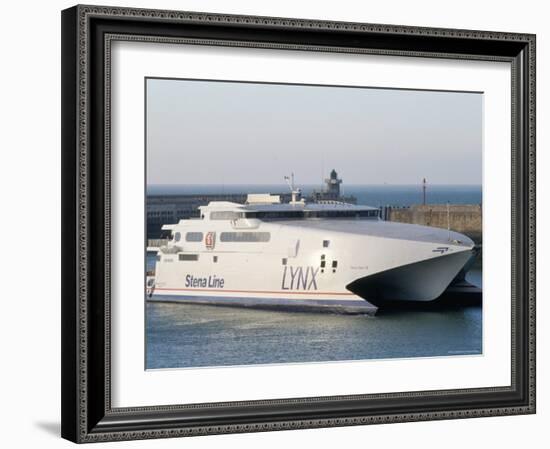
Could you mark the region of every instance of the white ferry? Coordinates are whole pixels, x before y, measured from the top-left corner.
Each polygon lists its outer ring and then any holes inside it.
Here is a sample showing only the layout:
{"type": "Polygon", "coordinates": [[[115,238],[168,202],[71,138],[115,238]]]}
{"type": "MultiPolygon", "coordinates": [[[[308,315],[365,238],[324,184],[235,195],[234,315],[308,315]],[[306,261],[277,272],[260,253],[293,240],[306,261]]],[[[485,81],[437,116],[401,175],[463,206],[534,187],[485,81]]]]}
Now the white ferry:
{"type": "Polygon", "coordinates": [[[474,242],[466,236],[452,231],[424,226],[382,221],[377,208],[336,202],[307,203],[296,199],[299,191],[293,189],[290,203],[281,204],[279,196],[267,194],[250,194],[246,204],[214,201],[200,208],[200,218],[180,220],[177,224],[164,225],[162,229],[170,231],[171,238],[166,245],[157,249],[155,272],[147,281],[147,296],[149,301],[169,301],[266,308],[320,309],[334,312],[371,314],[388,301],[431,301],[440,296],[466,264],[474,257],[474,242]]]}

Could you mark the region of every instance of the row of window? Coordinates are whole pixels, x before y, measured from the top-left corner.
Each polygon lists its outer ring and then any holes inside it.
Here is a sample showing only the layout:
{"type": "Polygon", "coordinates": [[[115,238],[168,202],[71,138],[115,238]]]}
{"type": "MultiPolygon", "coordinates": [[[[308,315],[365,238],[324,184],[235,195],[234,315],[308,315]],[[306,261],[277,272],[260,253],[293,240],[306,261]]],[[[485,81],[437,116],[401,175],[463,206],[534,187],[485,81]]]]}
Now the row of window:
{"type": "Polygon", "coordinates": [[[240,218],[244,218],[244,213],[242,212],[230,211],[214,211],[210,213],[210,219],[213,220],[235,220],[240,218]]]}
{"type": "MultiPolygon", "coordinates": [[[[203,239],[203,233],[201,232],[187,232],[185,238],[186,242],[201,242],[203,239]]],[[[180,232],[176,232],[173,237],[176,242],[179,242],[181,239],[181,234],[180,232]]]]}
{"type": "Polygon", "coordinates": [[[186,235],[186,241],[189,242],[201,242],[203,239],[203,233],[201,232],[187,232],[186,235]]]}
{"type": "MultiPolygon", "coordinates": [[[[181,254],[181,252],[178,256],[179,261],[198,261],[199,255],[197,254],[181,254]]],[[[161,255],[157,255],[156,258],[157,261],[161,261],[161,255]]],[[[217,256],[214,256],[214,262],[217,262],[217,256]]]]}
{"type": "MultiPolygon", "coordinates": [[[[179,254],[179,261],[198,261],[199,257],[199,255],[197,254],[179,254]]],[[[216,255],[214,256],[213,257],[213,262],[216,263],[218,262],[218,256],[216,255]]]]}
{"type": "MultiPolygon", "coordinates": [[[[235,220],[241,218],[254,218],[267,220],[272,219],[296,219],[319,218],[352,218],[375,217],[379,215],[379,210],[363,210],[359,211],[349,210],[322,210],[320,211],[262,211],[248,212],[226,211],[214,211],[210,213],[210,220],[235,220]]],[[[147,211],[147,217],[165,217],[182,216],[190,211],[147,211]]]]}
{"type": "Polygon", "coordinates": [[[223,242],[270,242],[270,232],[222,232],[220,235],[220,241],[223,242]]]}
{"type": "Polygon", "coordinates": [[[235,220],[241,218],[274,219],[296,219],[319,218],[354,218],[379,217],[379,210],[320,210],[314,211],[292,210],[290,211],[256,211],[248,212],[226,211],[214,211],[210,213],[210,220],[235,220]]]}
{"type": "Polygon", "coordinates": [[[354,218],[377,217],[379,216],[379,210],[376,209],[372,210],[331,210],[301,211],[267,211],[245,212],[245,218],[254,218],[266,220],[267,219],[296,219],[319,218],[354,218]]]}
{"type": "MultiPolygon", "coordinates": [[[[270,242],[270,232],[222,232],[220,235],[220,242],[270,242]]],[[[203,232],[187,232],[184,239],[188,242],[203,242],[203,232]]],[[[176,232],[173,237],[175,242],[179,242],[181,239],[181,232],[176,232]]]]}

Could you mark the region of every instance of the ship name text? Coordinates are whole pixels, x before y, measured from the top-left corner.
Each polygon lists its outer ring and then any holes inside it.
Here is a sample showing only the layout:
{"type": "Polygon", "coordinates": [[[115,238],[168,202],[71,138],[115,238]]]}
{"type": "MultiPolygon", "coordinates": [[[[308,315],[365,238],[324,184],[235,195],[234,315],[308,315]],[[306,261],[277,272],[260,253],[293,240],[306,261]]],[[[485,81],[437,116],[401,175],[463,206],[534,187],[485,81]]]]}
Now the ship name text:
{"type": "Polygon", "coordinates": [[[311,266],[304,267],[300,266],[296,267],[290,266],[284,266],[281,286],[282,290],[317,290],[317,281],[316,277],[320,267],[315,268],[311,266]]]}

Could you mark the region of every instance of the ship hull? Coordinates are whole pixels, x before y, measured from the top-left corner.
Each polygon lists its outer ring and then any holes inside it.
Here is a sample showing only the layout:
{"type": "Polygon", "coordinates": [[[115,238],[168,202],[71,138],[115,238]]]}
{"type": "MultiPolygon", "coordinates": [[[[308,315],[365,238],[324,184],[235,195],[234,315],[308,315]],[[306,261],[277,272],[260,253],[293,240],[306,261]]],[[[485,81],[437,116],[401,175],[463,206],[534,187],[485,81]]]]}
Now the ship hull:
{"type": "Polygon", "coordinates": [[[163,302],[208,305],[218,306],[261,309],[268,310],[288,311],[299,312],[327,312],[339,314],[368,315],[373,315],[377,312],[377,307],[360,298],[349,299],[345,300],[336,298],[334,299],[315,299],[311,298],[307,299],[302,298],[297,299],[266,297],[218,296],[210,296],[179,294],[154,294],[147,298],[149,302],[163,302]]]}
{"type": "Polygon", "coordinates": [[[472,256],[472,251],[463,251],[397,267],[358,279],[348,285],[347,289],[378,307],[390,303],[403,301],[422,302],[429,302],[439,298],[448,287],[456,275],[472,256]]]}

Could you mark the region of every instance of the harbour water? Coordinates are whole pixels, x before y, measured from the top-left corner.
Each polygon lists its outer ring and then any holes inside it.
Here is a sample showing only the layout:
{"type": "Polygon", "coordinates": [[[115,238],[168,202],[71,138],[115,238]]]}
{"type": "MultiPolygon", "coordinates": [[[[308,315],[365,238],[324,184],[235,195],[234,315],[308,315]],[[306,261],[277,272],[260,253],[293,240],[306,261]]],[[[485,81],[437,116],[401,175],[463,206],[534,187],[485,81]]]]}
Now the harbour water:
{"type": "MultiPolygon", "coordinates": [[[[469,355],[482,354],[482,306],[452,307],[430,311],[410,310],[397,310],[382,312],[373,317],[312,313],[279,312],[237,308],[169,303],[147,303],[147,319],[146,330],[147,344],[146,365],[148,369],[198,367],[283,363],[298,363],[355,360],[469,355]]],[[[469,281],[479,283],[482,274],[477,270],[470,273],[469,281]]]]}
{"type": "MultiPolygon", "coordinates": [[[[351,195],[357,197],[357,203],[376,207],[387,206],[404,207],[422,203],[422,185],[350,185],[342,184],[341,195],[351,195]]],[[[148,185],[147,193],[153,195],[198,194],[236,194],[246,192],[269,193],[280,192],[288,192],[288,187],[285,183],[275,185],[148,185]]],[[[431,204],[444,204],[448,202],[452,204],[480,204],[482,200],[482,189],[480,185],[428,185],[426,201],[431,204]]],[[[322,185],[300,185],[303,196],[309,196],[314,189],[321,190],[322,185]]]]}
{"type": "MultiPolygon", "coordinates": [[[[283,363],[299,363],[379,359],[476,355],[482,353],[482,306],[452,306],[430,310],[394,310],[380,311],[375,317],[249,309],[202,305],[146,302],[146,369],[207,367],[283,363]]],[[[358,203],[376,206],[407,206],[420,203],[422,189],[418,186],[348,186],[344,194],[356,196],[358,203]]],[[[428,203],[481,204],[481,186],[431,186],[428,192],[428,203]]],[[[221,187],[205,186],[150,186],[147,191],[154,194],[219,193],[221,187]]],[[[481,264],[479,263],[467,274],[467,280],[478,287],[482,286],[481,264]]],[[[245,191],[259,191],[256,187],[246,186],[224,187],[224,193],[237,193],[245,191]]],[[[287,186],[263,186],[262,192],[285,192],[287,186]]],[[[154,254],[147,255],[147,270],[154,269],[154,254]]],[[[304,194],[308,194],[315,186],[303,188],[304,194]]]]}

